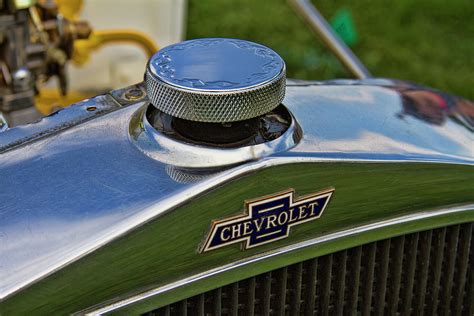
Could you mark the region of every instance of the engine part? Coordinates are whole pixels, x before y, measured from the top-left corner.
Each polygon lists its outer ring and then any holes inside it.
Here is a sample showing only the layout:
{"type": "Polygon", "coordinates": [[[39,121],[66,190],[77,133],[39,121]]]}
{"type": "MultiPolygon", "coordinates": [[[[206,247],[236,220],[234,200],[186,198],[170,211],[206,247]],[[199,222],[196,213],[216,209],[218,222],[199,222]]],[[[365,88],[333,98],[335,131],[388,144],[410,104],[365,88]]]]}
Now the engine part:
{"type": "Polygon", "coordinates": [[[91,34],[91,29],[88,23],[83,21],[69,21],[60,14],[56,5],[53,1],[42,1],[37,3],[31,2],[23,5],[13,2],[7,2],[0,4],[0,66],[1,70],[0,81],[0,111],[4,113],[8,121],[18,124],[29,122],[40,116],[37,112],[28,109],[34,106],[39,84],[53,77],[57,77],[61,94],[65,95],[68,87],[65,69],[66,62],[71,59],[75,40],[87,38],[91,34]],[[20,118],[27,113],[26,118],[20,118]]]}

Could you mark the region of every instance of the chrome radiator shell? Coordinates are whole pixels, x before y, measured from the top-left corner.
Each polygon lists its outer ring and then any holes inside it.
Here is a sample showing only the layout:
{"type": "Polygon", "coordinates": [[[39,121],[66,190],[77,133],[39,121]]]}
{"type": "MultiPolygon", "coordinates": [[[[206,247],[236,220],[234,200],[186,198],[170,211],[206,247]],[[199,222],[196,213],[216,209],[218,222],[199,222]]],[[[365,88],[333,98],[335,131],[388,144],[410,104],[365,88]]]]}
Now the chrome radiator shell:
{"type": "Polygon", "coordinates": [[[132,102],[123,99],[123,90],[87,101],[88,106],[105,103],[108,107],[99,115],[67,116],[84,104],[60,111],[61,120],[7,131],[0,136],[0,173],[2,177],[0,234],[2,275],[0,312],[68,313],[143,312],[220,286],[291,264],[365,243],[408,233],[474,220],[474,141],[472,131],[448,116],[439,126],[411,116],[399,117],[403,109],[399,93],[387,79],[328,83],[290,83],[283,103],[292,113],[303,130],[302,140],[290,150],[225,169],[204,173],[193,182],[177,181],[169,175],[169,166],[148,157],[135,148],[129,138],[130,116],[148,103],[147,98],[132,102]],[[197,251],[212,221],[241,213],[244,200],[292,188],[302,195],[324,189],[330,186],[337,190],[322,219],[295,228],[289,238],[241,252],[237,246],[199,255],[197,251]]]}

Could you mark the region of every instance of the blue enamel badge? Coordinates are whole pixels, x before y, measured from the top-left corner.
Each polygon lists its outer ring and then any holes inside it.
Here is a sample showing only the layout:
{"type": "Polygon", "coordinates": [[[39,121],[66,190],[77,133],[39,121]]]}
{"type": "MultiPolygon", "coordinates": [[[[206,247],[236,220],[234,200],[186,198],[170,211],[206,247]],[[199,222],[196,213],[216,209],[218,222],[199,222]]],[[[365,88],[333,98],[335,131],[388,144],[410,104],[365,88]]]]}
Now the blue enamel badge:
{"type": "Polygon", "coordinates": [[[213,221],[211,230],[200,252],[205,252],[236,243],[242,243],[243,250],[268,243],[288,237],[291,227],[319,218],[322,214],[330,199],[334,191],[334,189],[316,193],[296,199],[295,198],[293,189],[281,193],[245,202],[245,214],[218,221],[213,221]]]}

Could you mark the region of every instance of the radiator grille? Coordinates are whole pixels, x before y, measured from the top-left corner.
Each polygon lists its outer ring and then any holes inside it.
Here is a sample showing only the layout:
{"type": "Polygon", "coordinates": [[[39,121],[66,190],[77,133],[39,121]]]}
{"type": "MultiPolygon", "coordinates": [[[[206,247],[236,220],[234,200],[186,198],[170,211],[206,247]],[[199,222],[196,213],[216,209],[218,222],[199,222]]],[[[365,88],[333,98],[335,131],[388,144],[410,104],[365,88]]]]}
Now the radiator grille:
{"type": "Polygon", "coordinates": [[[474,315],[474,223],[469,223],[401,236],[371,243],[295,264],[228,285],[169,305],[145,314],[149,316],[156,315],[335,315],[370,315],[433,315],[437,314],[474,315]]]}

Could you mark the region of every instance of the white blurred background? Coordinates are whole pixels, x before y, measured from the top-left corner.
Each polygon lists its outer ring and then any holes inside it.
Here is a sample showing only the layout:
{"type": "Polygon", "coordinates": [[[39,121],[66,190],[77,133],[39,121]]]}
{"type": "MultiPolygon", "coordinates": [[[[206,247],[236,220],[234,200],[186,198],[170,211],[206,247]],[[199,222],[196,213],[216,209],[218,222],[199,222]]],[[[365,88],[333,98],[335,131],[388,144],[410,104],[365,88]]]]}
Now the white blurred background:
{"type": "MultiPolygon", "coordinates": [[[[81,18],[89,22],[95,30],[118,29],[133,29],[143,32],[152,38],[160,48],[183,40],[185,35],[186,7],[186,0],[85,0],[81,18]]],[[[91,54],[91,58],[85,65],[78,67],[70,63],[68,73],[70,80],[70,90],[81,91],[103,91],[127,86],[142,81],[147,61],[147,57],[143,50],[136,46],[128,44],[115,44],[103,47],[91,54]]]]}

